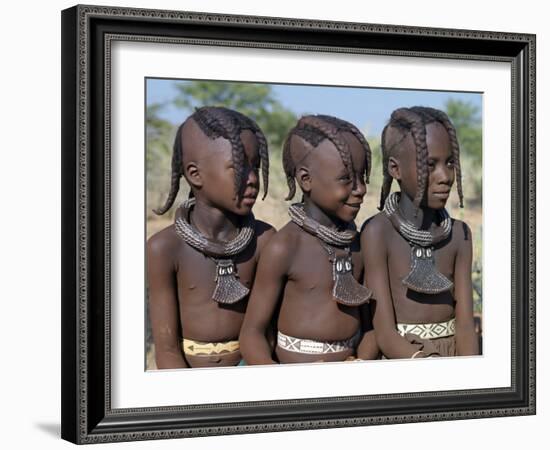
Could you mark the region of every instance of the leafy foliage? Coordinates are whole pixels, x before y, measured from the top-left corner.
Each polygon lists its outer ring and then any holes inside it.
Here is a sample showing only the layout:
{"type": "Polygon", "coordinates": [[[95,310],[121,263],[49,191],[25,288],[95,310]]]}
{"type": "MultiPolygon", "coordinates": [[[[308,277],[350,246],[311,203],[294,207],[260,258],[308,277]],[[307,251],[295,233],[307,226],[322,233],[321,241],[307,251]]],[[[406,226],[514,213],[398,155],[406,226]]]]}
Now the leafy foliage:
{"type": "MultiPolygon", "coordinates": [[[[451,100],[446,103],[446,111],[455,127],[461,150],[461,162],[463,169],[463,183],[468,200],[467,208],[480,208],[482,201],[482,129],[479,109],[471,104],[455,100],[451,100]]],[[[474,309],[476,313],[481,313],[482,305],[482,262],[481,253],[482,245],[481,236],[482,230],[481,223],[474,228],[470,222],[474,237],[474,249],[472,273],[472,278],[474,293],[474,309]]]]}
{"type": "Polygon", "coordinates": [[[175,130],[175,126],[169,122],[159,117],[159,112],[164,105],[154,104],[147,107],[146,116],[146,138],[147,142],[146,161],[147,193],[147,215],[149,218],[152,214],[152,209],[157,207],[162,204],[164,196],[170,180],[171,143],[174,139],[175,130]]]}
{"type": "Polygon", "coordinates": [[[471,204],[481,205],[482,197],[482,130],[480,112],[478,108],[472,104],[456,100],[449,100],[445,105],[447,114],[453,123],[457,132],[461,153],[461,162],[463,166],[463,183],[465,190],[465,194],[471,204]]]}

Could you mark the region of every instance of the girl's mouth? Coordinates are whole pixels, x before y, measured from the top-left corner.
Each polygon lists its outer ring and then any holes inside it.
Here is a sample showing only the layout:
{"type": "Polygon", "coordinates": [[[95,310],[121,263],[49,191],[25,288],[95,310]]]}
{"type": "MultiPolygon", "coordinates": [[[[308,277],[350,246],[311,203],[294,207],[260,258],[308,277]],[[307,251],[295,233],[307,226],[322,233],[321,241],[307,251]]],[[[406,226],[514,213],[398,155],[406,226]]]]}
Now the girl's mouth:
{"type": "Polygon", "coordinates": [[[345,205],[351,208],[359,209],[361,205],[361,202],[357,202],[359,203],[345,203],[345,205]]]}
{"type": "Polygon", "coordinates": [[[242,204],[247,206],[251,206],[255,204],[256,200],[256,197],[254,196],[251,196],[247,197],[243,197],[241,201],[242,204]]]}

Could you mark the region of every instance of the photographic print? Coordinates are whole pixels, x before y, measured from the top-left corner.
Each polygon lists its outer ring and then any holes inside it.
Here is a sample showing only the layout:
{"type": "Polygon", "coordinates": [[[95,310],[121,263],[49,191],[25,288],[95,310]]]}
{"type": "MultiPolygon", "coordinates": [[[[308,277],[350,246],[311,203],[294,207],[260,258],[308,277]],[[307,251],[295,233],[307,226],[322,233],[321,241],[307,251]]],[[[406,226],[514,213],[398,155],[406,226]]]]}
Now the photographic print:
{"type": "MultiPolygon", "coordinates": [[[[162,368],[239,366],[271,363],[374,360],[392,357],[433,357],[481,354],[482,342],[482,93],[303,85],[147,78],[145,82],[147,187],[148,289],[146,369],[158,369],[156,356],[162,368]],[[381,197],[390,180],[387,170],[390,155],[417,151],[411,129],[417,123],[421,134],[434,127],[450,128],[458,150],[455,156],[448,136],[443,162],[454,169],[441,180],[435,172],[431,189],[441,201],[429,208],[426,195],[421,204],[426,217],[444,207],[464,241],[473,249],[469,283],[458,287],[461,302],[468,303],[465,324],[470,327],[456,347],[456,317],[455,273],[447,268],[447,278],[409,253],[415,250],[432,252],[434,245],[410,245],[409,235],[401,237],[408,245],[388,257],[397,261],[387,268],[392,283],[402,284],[405,277],[392,273],[413,265],[423,271],[419,277],[433,281],[432,293],[425,284],[392,290],[398,298],[390,300],[395,312],[395,327],[403,342],[377,342],[374,336],[373,317],[375,297],[362,301],[369,289],[365,279],[365,249],[359,250],[360,242],[369,245],[366,228],[371,219],[385,215],[381,197]],[[339,127],[367,141],[355,162],[363,160],[362,178],[368,172],[369,182],[350,201],[348,192],[339,201],[344,205],[354,200],[350,223],[357,233],[353,246],[355,277],[344,300],[334,293],[344,281],[332,279],[330,251],[342,251],[347,245],[319,239],[306,242],[302,257],[294,245],[287,265],[295,279],[280,283],[274,294],[269,293],[271,268],[278,264],[268,252],[262,265],[260,252],[277,231],[292,232],[293,217],[288,210],[305,199],[289,166],[310,156],[307,152],[324,152],[320,142],[338,143],[339,127]],[[238,225],[240,216],[222,206],[235,197],[233,155],[226,162],[232,167],[219,167],[205,189],[183,173],[185,165],[201,160],[211,170],[217,154],[208,142],[223,139],[245,150],[240,128],[232,135],[211,132],[226,120],[228,130],[235,119],[248,120],[246,127],[266,141],[256,156],[256,168],[247,191],[246,180],[241,180],[244,197],[251,205],[243,210],[261,224],[257,244],[250,242],[236,255],[245,255],[248,245],[257,250],[231,262],[232,280],[238,288],[234,299],[218,298],[216,257],[190,239],[201,240],[200,226],[185,222],[184,203],[196,198],[189,187],[194,186],[201,202],[206,202],[238,225]],[[171,258],[170,287],[174,276],[177,284],[169,303],[161,296],[167,289],[162,280],[163,261],[171,258]],[[250,295],[254,296],[253,312],[240,344],[239,337],[250,295]],[[260,285],[252,288],[258,265],[266,267],[260,285]],[[317,125],[295,126],[309,117],[322,119],[317,125]],[[194,129],[191,122],[201,123],[210,119],[211,128],[194,129]],[[158,256],[163,239],[170,243],[170,251],[158,256]],[[221,186],[225,171],[231,172],[229,185],[221,186]],[[174,257],[172,247],[187,247],[174,257]],[[419,324],[411,320],[422,316],[430,318],[419,324]],[[162,349],[157,357],[154,334],[162,349]],[[214,192],[200,198],[210,187],[214,192]],[[178,346],[177,356],[169,350],[178,346]],[[382,152],[382,135],[387,139],[382,152]],[[214,156],[205,155],[209,148],[214,156]],[[295,190],[291,200],[289,189],[295,190]]],[[[432,253],[441,266],[456,267],[457,252],[451,236],[432,253]]],[[[339,178],[342,186],[351,178],[343,165],[326,178],[339,178]]],[[[343,222],[330,208],[324,219],[336,230],[343,222]]],[[[435,171],[435,143],[424,163],[426,171],[435,171]]],[[[203,219],[202,228],[212,234],[212,224],[203,219]]],[[[385,266],[373,254],[373,266],[385,266]]],[[[396,180],[390,193],[401,192],[396,180]]],[[[442,226],[436,215],[432,228],[442,226]]]]}

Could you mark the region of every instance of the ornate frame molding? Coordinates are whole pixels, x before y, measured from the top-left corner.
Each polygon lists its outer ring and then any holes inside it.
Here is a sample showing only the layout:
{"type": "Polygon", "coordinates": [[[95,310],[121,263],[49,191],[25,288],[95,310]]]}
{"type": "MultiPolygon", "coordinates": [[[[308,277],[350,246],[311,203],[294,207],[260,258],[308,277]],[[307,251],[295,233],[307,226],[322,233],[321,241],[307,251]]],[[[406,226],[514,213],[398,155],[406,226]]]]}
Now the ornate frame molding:
{"type": "Polygon", "coordinates": [[[247,16],[243,16],[96,6],[77,6],[62,12],[63,55],[62,206],[63,213],[62,282],[62,437],[76,443],[91,443],[323,428],[535,414],[535,39],[535,35],[494,32],[247,16]],[[112,410],[110,396],[110,85],[111,43],[116,40],[283,49],[510,62],[512,70],[512,386],[508,388],[406,394],[326,398],[174,407],[112,410]],[[102,156],[92,153],[92,144],[102,146],[102,156]],[[239,31],[247,31],[248,39],[240,38],[239,31]],[[103,124],[97,124],[98,113],[103,117],[103,124]],[[156,24],[155,35],[151,34],[151,24],[156,24]]]}

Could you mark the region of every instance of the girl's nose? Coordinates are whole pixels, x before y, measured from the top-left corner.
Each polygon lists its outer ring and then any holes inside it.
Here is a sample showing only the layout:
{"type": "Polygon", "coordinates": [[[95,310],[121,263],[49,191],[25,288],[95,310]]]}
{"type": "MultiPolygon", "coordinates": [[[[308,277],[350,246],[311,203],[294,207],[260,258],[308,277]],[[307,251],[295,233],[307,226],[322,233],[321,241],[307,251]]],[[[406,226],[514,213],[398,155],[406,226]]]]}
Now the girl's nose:
{"type": "Polygon", "coordinates": [[[442,184],[450,184],[453,182],[454,176],[454,168],[445,165],[436,171],[436,182],[442,184]]]}
{"type": "Polygon", "coordinates": [[[355,187],[352,192],[354,195],[362,197],[365,196],[367,190],[366,185],[362,177],[357,177],[355,185],[355,187]]]}
{"type": "Polygon", "coordinates": [[[247,184],[252,185],[256,184],[259,182],[259,178],[257,170],[259,170],[257,168],[248,166],[246,170],[247,170],[246,177],[247,184]]]}

